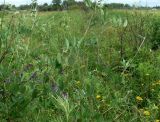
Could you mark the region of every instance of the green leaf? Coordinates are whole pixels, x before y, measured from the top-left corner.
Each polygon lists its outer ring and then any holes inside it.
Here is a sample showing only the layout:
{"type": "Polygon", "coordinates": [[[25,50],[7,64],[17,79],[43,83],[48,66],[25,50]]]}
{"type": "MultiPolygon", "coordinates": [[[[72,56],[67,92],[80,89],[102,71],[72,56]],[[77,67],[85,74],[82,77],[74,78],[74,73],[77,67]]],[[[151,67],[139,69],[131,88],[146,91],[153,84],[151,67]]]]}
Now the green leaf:
{"type": "Polygon", "coordinates": [[[128,23],[128,22],[129,21],[125,20],[123,27],[127,27],[128,23]]]}
{"type": "Polygon", "coordinates": [[[59,52],[57,55],[57,59],[58,63],[62,64],[61,63],[62,61],[61,58],[61,54],[59,52]]]}
{"type": "Polygon", "coordinates": [[[85,3],[87,7],[91,7],[92,5],[91,1],[89,0],[84,0],[85,3]]]}
{"type": "Polygon", "coordinates": [[[69,49],[69,45],[70,47],[68,39],[66,39],[66,44],[67,52],[69,49]]]}

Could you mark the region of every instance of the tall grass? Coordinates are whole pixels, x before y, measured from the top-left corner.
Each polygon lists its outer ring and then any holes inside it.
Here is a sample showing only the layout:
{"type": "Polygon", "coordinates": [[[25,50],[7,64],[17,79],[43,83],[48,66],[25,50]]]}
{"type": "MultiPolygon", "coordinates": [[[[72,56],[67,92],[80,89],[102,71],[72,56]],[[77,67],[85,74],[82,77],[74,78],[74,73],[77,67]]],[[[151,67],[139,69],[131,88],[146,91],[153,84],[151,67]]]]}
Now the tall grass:
{"type": "Polygon", "coordinates": [[[155,50],[151,50],[152,46],[153,33],[152,29],[155,18],[158,16],[149,12],[151,11],[126,11],[103,9],[96,8],[95,11],[91,10],[87,12],[82,10],[55,12],[38,13],[34,11],[21,12],[17,14],[11,13],[1,15],[2,24],[0,32],[0,108],[0,121],[35,121],[39,122],[50,121],[87,121],[110,122],[114,121],[119,122],[136,122],[155,121],[160,119],[160,95],[160,80],[160,53],[159,49],[155,50]]]}

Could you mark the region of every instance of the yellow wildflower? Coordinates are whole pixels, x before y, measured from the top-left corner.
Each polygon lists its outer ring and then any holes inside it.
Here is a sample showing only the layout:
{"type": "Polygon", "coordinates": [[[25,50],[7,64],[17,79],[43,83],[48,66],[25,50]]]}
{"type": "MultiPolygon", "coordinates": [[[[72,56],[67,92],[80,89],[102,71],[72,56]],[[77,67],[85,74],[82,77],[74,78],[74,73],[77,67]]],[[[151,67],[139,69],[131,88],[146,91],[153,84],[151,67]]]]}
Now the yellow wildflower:
{"type": "Polygon", "coordinates": [[[142,113],[146,116],[150,116],[150,112],[146,110],[147,111],[145,111],[142,113]]]}
{"type": "Polygon", "coordinates": [[[136,100],[139,101],[143,101],[142,97],[138,96],[136,96],[136,100]]]}
{"type": "Polygon", "coordinates": [[[96,97],[97,100],[100,100],[102,98],[100,97],[102,96],[98,95],[96,97]]]}

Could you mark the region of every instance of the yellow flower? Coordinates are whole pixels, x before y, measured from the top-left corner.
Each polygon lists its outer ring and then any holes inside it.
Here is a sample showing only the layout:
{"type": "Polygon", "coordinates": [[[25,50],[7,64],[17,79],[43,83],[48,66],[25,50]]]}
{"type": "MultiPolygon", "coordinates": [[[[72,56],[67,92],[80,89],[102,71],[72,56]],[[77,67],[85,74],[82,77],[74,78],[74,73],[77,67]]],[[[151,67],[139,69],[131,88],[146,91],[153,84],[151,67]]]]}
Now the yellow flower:
{"type": "Polygon", "coordinates": [[[136,96],[136,100],[139,101],[143,101],[142,97],[138,96],[136,96]]]}
{"type": "Polygon", "coordinates": [[[102,98],[100,97],[102,96],[98,95],[96,97],[97,100],[100,100],[102,98]]]}
{"type": "Polygon", "coordinates": [[[155,122],[160,122],[160,120],[156,119],[158,120],[155,120],[155,122]]]}
{"type": "Polygon", "coordinates": [[[146,110],[147,111],[145,111],[142,113],[146,116],[150,116],[150,112],[146,110]]]}

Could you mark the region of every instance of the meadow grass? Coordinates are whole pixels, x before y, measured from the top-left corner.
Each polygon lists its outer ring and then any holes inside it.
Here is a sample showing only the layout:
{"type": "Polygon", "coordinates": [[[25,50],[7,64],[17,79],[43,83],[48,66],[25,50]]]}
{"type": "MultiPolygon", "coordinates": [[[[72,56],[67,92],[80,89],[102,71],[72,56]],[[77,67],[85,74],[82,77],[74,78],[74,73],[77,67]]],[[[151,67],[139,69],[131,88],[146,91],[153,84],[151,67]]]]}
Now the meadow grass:
{"type": "MultiPolygon", "coordinates": [[[[0,31],[0,120],[11,122],[25,122],[29,121],[42,122],[57,122],[61,121],[76,122],[87,122],[91,121],[100,122],[159,122],[160,118],[160,53],[159,49],[151,50],[152,46],[152,37],[160,34],[158,30],[154,33],[154,23],[155,19],[159,19],[160,12],[133,10],[109,10],[111,9],[101,10],[97,9],[97,11],[90,11],[76,10],[53,12],[40,12],[36,13],[28,12],[21,12],[17,14],[11,13],[3,15],[3,20],[0,25],[2,25],[0,31]]],[[[2,20],[2,14],[0,14],[1,20],[2,20]]]]}

